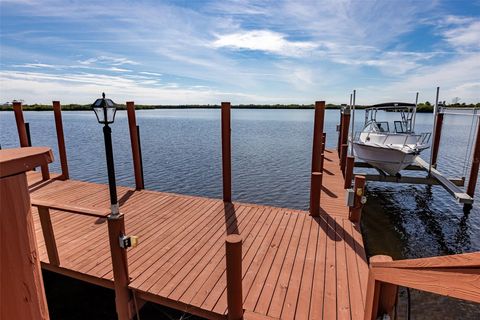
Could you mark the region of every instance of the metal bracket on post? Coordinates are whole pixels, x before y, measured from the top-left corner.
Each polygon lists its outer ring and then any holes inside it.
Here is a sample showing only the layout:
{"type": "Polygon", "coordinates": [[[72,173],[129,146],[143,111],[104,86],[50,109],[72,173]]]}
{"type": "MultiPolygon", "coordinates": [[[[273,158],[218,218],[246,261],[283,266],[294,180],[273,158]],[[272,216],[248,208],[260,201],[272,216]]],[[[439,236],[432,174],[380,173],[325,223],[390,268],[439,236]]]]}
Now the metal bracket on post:
{"type": "Polygon", "coordinates": [[[137,246],[139,242],[138,240],[138,236],[131,236],[123,235],[119,237],[119,244],[121,248],[126,249],[131,247],[133,248],[137,246]]]}

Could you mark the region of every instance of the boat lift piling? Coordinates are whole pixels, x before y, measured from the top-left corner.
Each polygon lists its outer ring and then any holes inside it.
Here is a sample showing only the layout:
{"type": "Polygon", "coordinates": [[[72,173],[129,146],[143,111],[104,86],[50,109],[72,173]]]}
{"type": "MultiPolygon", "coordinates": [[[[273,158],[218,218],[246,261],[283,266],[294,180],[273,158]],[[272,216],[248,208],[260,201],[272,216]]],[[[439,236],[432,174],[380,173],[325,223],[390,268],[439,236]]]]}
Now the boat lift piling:
{"type": "MultiPolygon", "coordinates": [[[[435,143],[438,139],[438,145],[439,143],[440,137],[437,138],[436,133],[437,128],[436,127],[437,123],[436,122],[436,118],[438,111],[439,90],[441,88],[437,87],[436,90],[436,98],[433,113],[434,119],[433,126],[433,140],[435,143]]],[[[436,157],[438,154],[438,149],[438,147],[437,150],[432,150],[430,157],[430,163],[428,172],[431,173],[431,169],[434,162],[433,161],[434,152],[436,157]]]]}
{"type": "Polygon", "coordinates": [[[471,167],[469,179],[466,193],[471,197],[473,198],[474,197],[475,189],[478,177],[478,173],[480,165],[480,118],[477,118],[476,140],[475,141],[474,152],[473,154],[471,167]]]}
{"type": "Polygon", "coordinates": [[[432,149],[431,154],[432,152],[431,163],[432,167],[435,168],[437,167],[437,161],[439,148],[441,137],[443,122],[444,115],[442,111],[439,111],[435,116],[435,125],[434,140],[432,145],[432,149]]]}

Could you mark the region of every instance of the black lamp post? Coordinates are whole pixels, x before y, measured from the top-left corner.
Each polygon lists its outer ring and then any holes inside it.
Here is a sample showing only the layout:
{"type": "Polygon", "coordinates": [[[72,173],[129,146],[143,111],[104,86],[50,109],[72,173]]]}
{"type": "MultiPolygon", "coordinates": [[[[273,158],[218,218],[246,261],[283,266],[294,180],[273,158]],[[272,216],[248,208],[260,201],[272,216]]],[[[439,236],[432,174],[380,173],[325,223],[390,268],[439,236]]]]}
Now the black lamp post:
{"type": "Polygon", "coordinates": [[[115,117],[117,105],[110,99],[105,99],[105,93],[102,93],[102,99],[98,99],[92,104],[92,108],[96,116],[99,123],[104,125],[103,129],[105,146],[107,165],[111,207],[111,214],[116,217],[119,213],[119,207],[117,197],[116,183],[115,176],[113,153],[111,133],[111,128],[109,124],[113,123],[115,117]]]}

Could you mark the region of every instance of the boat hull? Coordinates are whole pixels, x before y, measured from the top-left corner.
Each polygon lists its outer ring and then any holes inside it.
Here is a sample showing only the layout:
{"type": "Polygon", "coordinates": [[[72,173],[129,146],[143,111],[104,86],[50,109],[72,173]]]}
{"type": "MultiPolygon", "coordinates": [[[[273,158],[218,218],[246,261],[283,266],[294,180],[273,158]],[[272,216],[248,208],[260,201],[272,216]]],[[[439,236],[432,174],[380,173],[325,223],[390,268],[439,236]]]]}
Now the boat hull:
{"type": "Polygon", "coordinates": [[[356,157],[385,172],[390,175],[395,175],[406,167],[414,162],[418,154],[413,152],[407,152],[397,149],[385,147],[373,146],[366,144],[354,143],[354,152],[356,157]]]}

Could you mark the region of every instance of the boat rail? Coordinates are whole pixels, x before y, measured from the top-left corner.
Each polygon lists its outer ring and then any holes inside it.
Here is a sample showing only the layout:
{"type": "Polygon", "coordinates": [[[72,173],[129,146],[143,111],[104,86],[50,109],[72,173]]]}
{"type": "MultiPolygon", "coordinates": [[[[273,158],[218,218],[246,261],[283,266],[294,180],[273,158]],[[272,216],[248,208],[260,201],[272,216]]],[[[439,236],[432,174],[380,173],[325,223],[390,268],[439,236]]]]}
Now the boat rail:
{"type": "MultiPolygon", "coordinates": [[[[431,132],[425,132],[420,134],[407,134],[403,136],[406,137],[402,140],[398,137],[402,137],[402,135],[390,133],[381,133],[385,136],[383,141],[378,141],[377,144],[382,145],[393,145],[391,144],[401,145],[402,149],[406,147],[411,148],[413,144],[415,147],[428,144],[431,138],[431,132]],[[412,137],[415,137],[415,143],[409,143],[409,139],[412,137]]],[[[361,134],[366,132],[361,131],[357,131],[354,136],[353,142],[360,141],[361,134]]],[[[370,140],[370,134],[378,134],[377,132],[368,132],[365,139],[368,141],[370,140]]]]}

